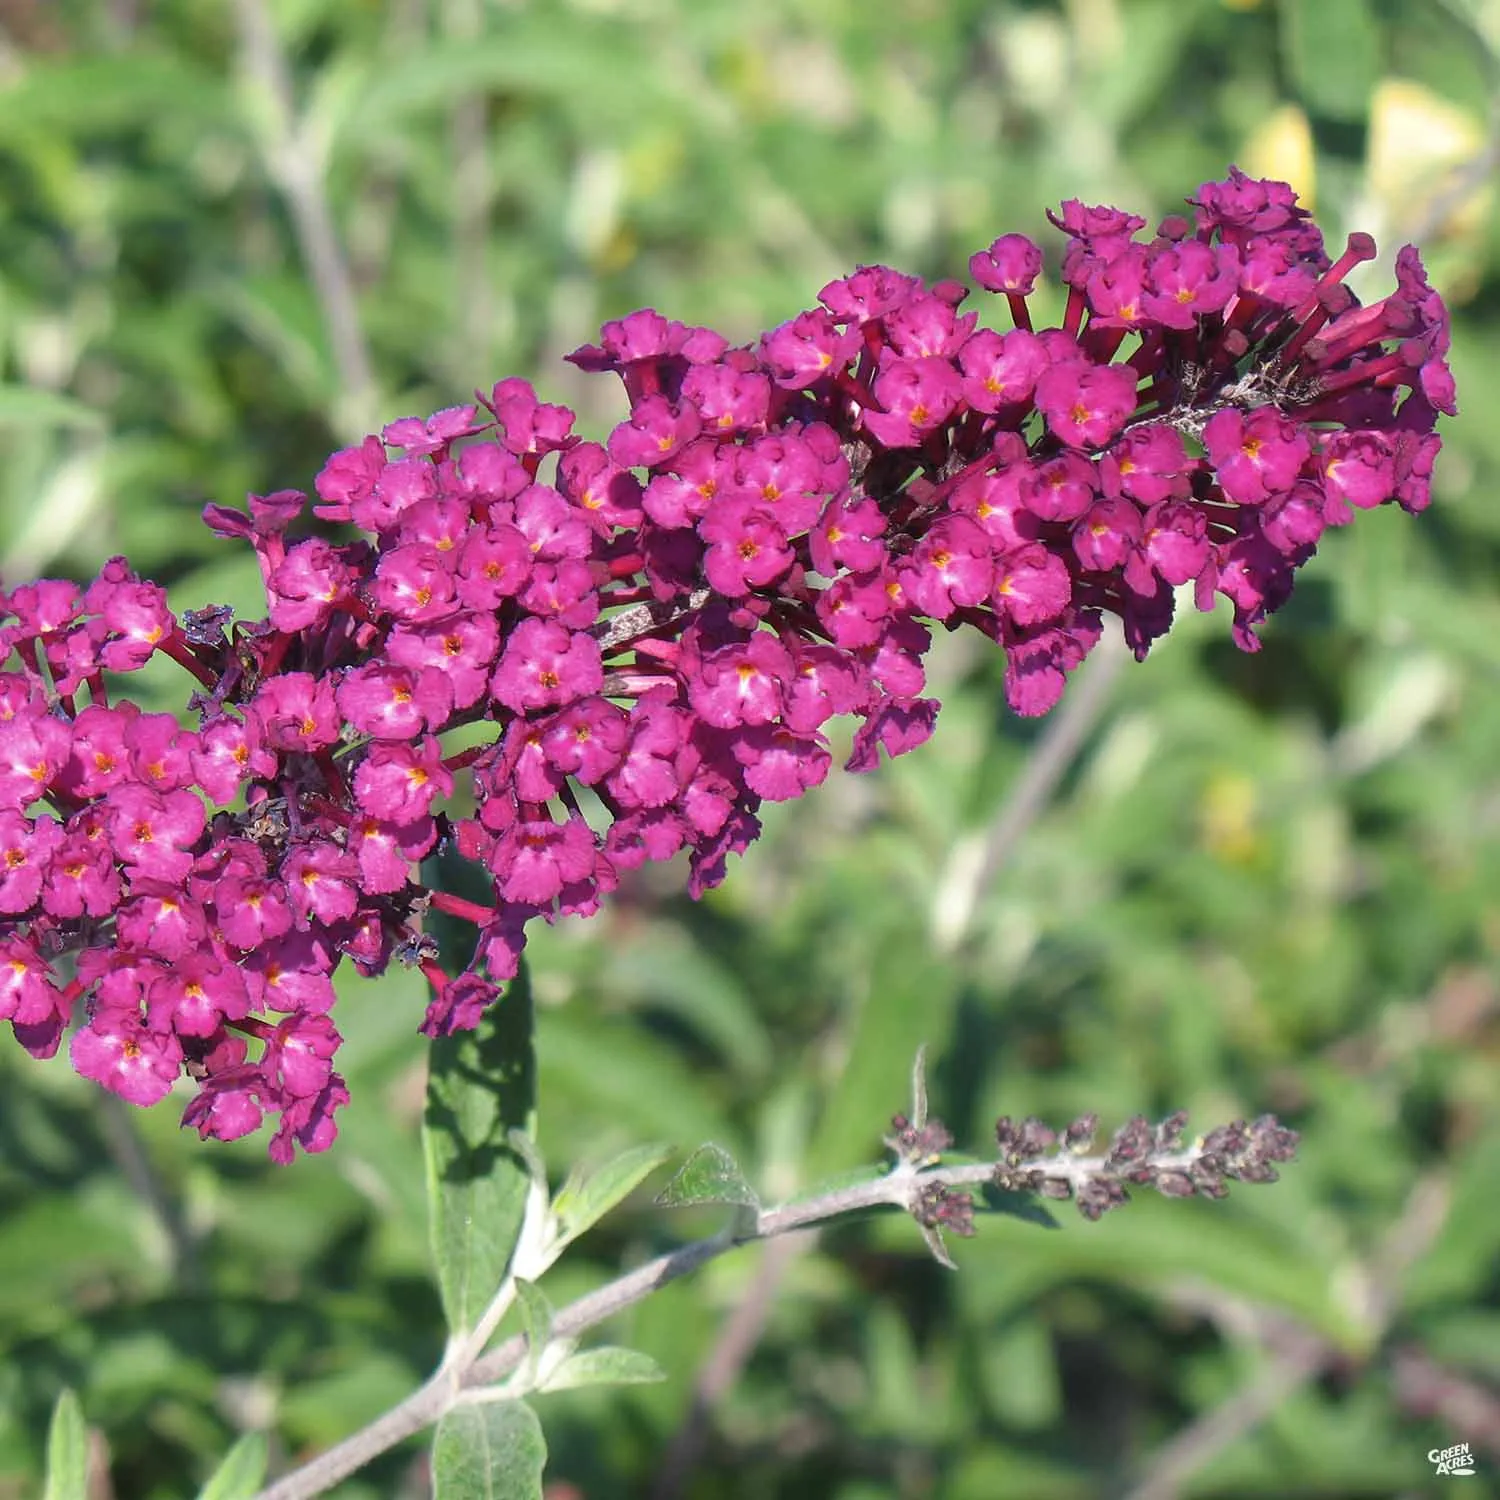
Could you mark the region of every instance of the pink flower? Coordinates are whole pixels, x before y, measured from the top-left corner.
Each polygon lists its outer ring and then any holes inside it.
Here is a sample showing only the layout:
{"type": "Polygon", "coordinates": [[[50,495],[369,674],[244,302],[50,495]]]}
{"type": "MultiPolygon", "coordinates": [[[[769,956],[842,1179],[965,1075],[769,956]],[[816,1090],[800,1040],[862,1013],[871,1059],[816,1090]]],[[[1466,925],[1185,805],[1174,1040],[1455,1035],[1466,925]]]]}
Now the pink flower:
{"type": "Polygon", "coordinates": [[[570,631],[561,624],[534,619],[521,620],[506,645],[491,680],[491,691],[499,702],[516,711],[556,707],[579,696],[597,692],[604,680],[598,644],[590,637],[570,631]]]}
{"type": "Polygon", "coordinates": [[[1203,428],[1203,443],[1226,498],[1240,505],[1255,505],[1291,487],[1311,453],[1311,444],[1305,432],[1273,407],[1267,406],[1245,413],[1232,406],[1216,413],[1203,428]]]}
{"type": "Polygon", "coordinates": [[[260,687],[252,701],[256,719],[269,749],[280,751],[315,751],[335,743],[339,736],[339,716],[335,702],[333,681],[305,672],[285,672],[271,678],[260,687]]]}
{"type": "Polygon", "coordinates": [[[660,467],[697,436],[703,423],[692,407],[676,407],[662,396],[651,395],[635,406],[629,419],[615,428],[609,438],[607,449],[610,459],[622,468],[642,467],[648,470],[660,467]]]}
{"type": "Polygon", "coordinates": [[[962,397],[962,381],[949,358],[929,356],[918,358],[895,358],[886,363],[875,381],[874,394],[880,408],[864,413],[864,428],[886,448],[913,447],[947,420],[962,397]]]}
{"type": "Polygon", "coordinates": [[[749,500],[735,500],[718,506],[698,524],[699,534],[709,543],[703,562],[705,577],[717,593],[729,597],[739,597],[773,582],[790,568],[794,558],[783,529],[767,508],[749,500]]]}
{"type": "Polygon", "coordinates": [[[194,863],[192,850],[206,823],[203,803],[196,794],[185,790],[160,794],[143,785],[130,783],[113,789],[107,796],[109,842],[115,853],[131,870],[132,878],[140,876],[170,882],[180,882],[194,863]]]}
{"type": "Polygon", "coordinates": [[[786,729],[765,725],[752,728],[733,742],[736,759],[746,768],[746,782],[754,792],[770,801],[790,800],[823,782],[831,766],[831,757],[821,736],[798,735],[786,729]]]}
{"type": "Polygon", "coordinates": [[[1043,259],[1040,247],[1026,237],[1018,234],[1007,234],[996,239],[985,251],[976,253],[969,261],[970,274],[977,284],[989,291],[1011,293],[1023,297],[1030,295],[1042,268],[1043,259]]]}
{"type": "Polygon", "coordinates": [[[987,329],[976,332],[959,351],[959,364],[963,376],[962,395],[970,410],[993,415],[1007,404],[1028,401],[1050,363],[1045,344],[1027,329],[1017,328],[1003,334],[987,329]]]}
{"type": "Polygon", "coordinates": [[[852,330],[841,331],[825,309],[818,308],[802,314],[763,336],[759,350],[773,380],[781,386],[797,390],[806,389],[830,374],[846,367],[856,355],[859,345],[858,334],[852,330]]]}
{"type": "Polygon", "coordinates": [[[1136,408],[1137,373],[1127,367],[1090,365],[1080,361],[1052,365],[1037,381],[1036,402],[1050,429],[1062,442],[1078,448],[1100,448],[1124,428],[1126,420],[1136,408]]]}
{"type": "Polygon", "coordinates": [[[103,1009],[73,1035],[70,1052],[75,1071],[132,1103],[144,1106],[156,1103],[169,1093],[180,1069],[183,1054],[180,1044],[172,1034],[153,1031],[137,1016],[127,1011],[103,1009]]]}
{"type": "Polygon", "coordinates": [[[402,666],[377,662],[351,670],[337,688],[336,701],[343,718],[357,730],[382,741],[404,741],[442,726],[453,709],[453,691],[446,677],[436,667],[414,671],[402,666]]]}
{"type": "Polygon", "coordinates": [[[72,734],[69,724],[39,713],[0,721],[0,805],[20,812],[41,797],[62,773],[70,755],[72,734]]]}
{"type": "Polygon", "coordinates": [[[897,571],[904,593],[915,609],[938,620],[946,620],[956,609],[979,604],[991,592],[995,571],[991,540],[976,522],[959,515],[939,521],[921,541],[908,562],[897,571]]]}
{"type": "Polygon", "coordinates": [[[689,683],[691,705],[706,723],[722,728],[768,723],[780,713],[782,702],[782,685],[792,677],[792,662],[789,653],[772,637],[758,631],[748,642],[722,647],[704,656],[697,675],[689,683]]]}
{"type": "Polygon", "coordinates": [[[505,900],[539,905],[552,902],[568,883],[583,879],[593,871],[596,855],[593,835],[581,818],[574,816],[559,825],[545,819],[516,823],[497,840],[489,864],[496,877],[497,893],[505,900]]]}

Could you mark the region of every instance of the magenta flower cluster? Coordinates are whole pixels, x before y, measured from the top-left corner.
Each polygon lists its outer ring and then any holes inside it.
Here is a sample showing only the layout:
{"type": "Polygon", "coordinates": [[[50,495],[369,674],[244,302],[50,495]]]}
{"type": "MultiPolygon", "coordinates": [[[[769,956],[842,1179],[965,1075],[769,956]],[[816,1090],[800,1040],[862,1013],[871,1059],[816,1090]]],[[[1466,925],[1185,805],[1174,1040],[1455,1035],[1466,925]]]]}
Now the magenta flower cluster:
{"type": "Polygon", "coordinates": [[[626,870],[685,852],[695,895],[757,836],[760,803],[798,797],[830,772],[829,721],[854,716],[852,770],[925,741],[939,705],[922,693],[930,623],[977,628],[1004,650],[1009,704],[1027,716],[1047,711],[1113,614],[1139,656],[1171,625],[1175,590],[1191,583],[1200,609],[1226,595],[1244,649],[1328,527],[1390,500],[1413,512],[1427,505],[1437,413],[1454,411],[1445,311],[1410,247],[1397,256],[1395,292],[1362,307],[1343,279],[1374,247],[1358,235],[1335,262],[1288,187],[1234,172],[1143,241],[1143,219],[1070,200],[1053,222],[1066,238],[1062,326],[1035,330],[1028,301],[1043,269],[1038,245],[1008,234],[971,259],[972,278],[1009,312],[1006,331],[981,326],[963,288],[869,266],[822,289],[820,303],[744,348],[644,310],[609,325],[572,363],[622,379],[630,412],[601,446],[573,433],[573,414],[509,379],[472,404],[396,423],[330,459],[316,480],[318,533],[292,538],[305,495],[250,496],[248,514],[210,505],[208,525],[255,548],[269,601],[264,620],[236,623],[213,607],[175,618],[161,590],[113,560],[87,589],[45,580],[4,595],[9,670],[0,675],[0,1010],[33,1055],[52,1055],[76,1013],[70,1056],[78,1071],[139,1105],[161,1100],[184,1074],[197,1086],[184,1118],[206,1137],[237,1138],[276,1116],[272,1157],[326,1148],[348,1091],[335,1069],[334,972],[344,957],[368,975],[397,958],[422,965],[434,993],[421,1030],[433,1036],[472,1026],[516,970],[530,920],[593,912],[626,870]],[[194,676],[196,728],[110,697],[106,674],[130,673],[163,653],[194,676]],[[484,906],[423,887],[419,863],[443,843],[486,868],[494,895],[484,906]],[[430,906],[473,921],[477,947],[465,972],[445,975],[421,923],[430,906]]]}

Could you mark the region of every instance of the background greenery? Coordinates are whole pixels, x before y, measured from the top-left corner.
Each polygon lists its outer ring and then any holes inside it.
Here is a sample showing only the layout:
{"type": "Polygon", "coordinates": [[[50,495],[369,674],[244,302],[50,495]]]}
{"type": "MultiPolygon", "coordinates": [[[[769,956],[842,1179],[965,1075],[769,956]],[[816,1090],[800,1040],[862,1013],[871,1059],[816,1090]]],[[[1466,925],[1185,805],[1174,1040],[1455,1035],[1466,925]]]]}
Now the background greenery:
{"type": "MultiPolygon", "coordinates": [[[[845,777],[767,820],[767,835],[706,903],[688,904],[673,869],[634,881],[601,917],[537,936],[542,1145],[555,1169],[649,1138],[728,1145],[769,1199],[874,1155],[920,1040],[930,1046],[934,1108],[981,1151],[996,1114],[1191,1110],[1200,1126],[1273,1108],[1305,1135],[1284,1182],[1218,1204],[1141,1202],[1095,1226],[987,1220],[951,1275],[927,1261],[911,1224],[881,1218],[828,1235],[814,1253],[746,1252],[651,1300],[613,1331],[669,1368],[666,1385],[546,1398],[553,1500],[697,1497],[1383,1496],[1430,1493],[1429,1449],[1468,1439],[1491,1474],[1500,1463],[1500,692],[1500,514],[1491,501],[1500,459],[1500,245],[1489,178],[1497,163],[1498,0],[901,0],[389,0],[5,0],[0,5],[0,566],[6,579],[90,571],[115,550],[170,586],[176,605],[259,602],[253,564],[195,523],[202,502],[309,483],[329,448],[519,372],[600,436],[622,407],[605,381],[584,382],[557,357],[638,304],[745,338],[809,305],[824,280],[877,259],[933,277],[963,274],[969,253],[1072,195],[1159,216],[1231,162],[1294,181],[1333,237],[1366,227],[1386,251],[1419,237],[1453,306],[1460,398],[1427,517],[1379,512],[1329,540],[1256,659],[1232,651],[1225,616],[1189,617],[1141,668],[1101,654],[1052,721],[1021,725],[1002,711],[1001,662],[973,641],[943,641],[933,671],[945,708],[933,743],[872,777],[845,777]]],[[[403,972],[345,988],[338,1015],[353,1098],[336,1151],[278,1171],[257,1141],[226,1149],[179,1134],[172,1106],[141,1115],[6,1045],[0,1074],[0,1497],[36,1492],[47,1409],[73,1385],[109,1465],[100,1500],[187,1495],[240,1431],[269,1428],[280,1462],[329,1444],[410,1390],[439,1357],[442,1319],[429,1278],[418,1140],[423,1073],[418,982],[403,972]]],[[[716,1219],[651,1209],[648,1195],[585,1239],[547,1284],[556,1302],[716,1219]]],[[[338,1491],[351,1498],[425,1493],[415,1446],[338,1491]]]]}

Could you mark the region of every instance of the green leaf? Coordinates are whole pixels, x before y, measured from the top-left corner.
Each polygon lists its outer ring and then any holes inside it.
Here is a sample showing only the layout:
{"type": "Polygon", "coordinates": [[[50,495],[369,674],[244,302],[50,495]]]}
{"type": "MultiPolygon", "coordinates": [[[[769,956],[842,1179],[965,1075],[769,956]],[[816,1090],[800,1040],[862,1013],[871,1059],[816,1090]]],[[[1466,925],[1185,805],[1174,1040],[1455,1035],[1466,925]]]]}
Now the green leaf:
{"type": "Polygon", "coordinates": [[[335,1366],[303,1371],[278,1400],[277,1417],[282,1430],[293,1434],[311,1447],[327,1447],[378,1417],[412,1393],[412,1366],[409,1359],[381,1347],[378,1340],[362,1348],[360,1355],[335,1366]]]}
{"type": "Polygon", "coordinates": [[[233,1446],[200,1492],[197,1500],[249,1500],[263,1484],[267,1463],[268,1446],[264,1433],[246,1433],[233,1446]]]}
{"type": "MultiPolygon", "coordinates": [[[[855,1167],[821,1178],[815,1183],[800,1189],[785,1202],[787,1206],[826,1196],[830,1194],[880,1180],[889,1176],[891,1170],[889,1162],[874,1162],[855,1167]]],[[[895,1205],[879,1205],[883,1208],[895,1205]]]]}
{"type": "Polygon", "coordinates": [[[0,425],[75,427],[99,427],[105,422],[102,413],[69,396],[41,388],[0,384],[0,425]]]}
{"type": "Polygon", "coordinates": [[[712,1143],[706,1143],[695,1150],[655,1200],[659,1205],[669,1207],[719,1203],[759,1208],[760,1200],[741,1172],[732,1155],[723,1148],[712,1143]]]}
{"type": "Polygon", "coordinates": [[[154,56],[139,51],[118,55],[84,55],[23,70],[0,91],[0,141],[41,129],[76,138],[93,131],[126,128],[146,121],[159,128],[167,118],[195,131],[223,130],[231,125],[230,94],[223,77],[195,66],[185,53],[154,56]]]}
{"type": "Polygon", "coordinates": [[[611,1017],[577,1015],[581,1007],[547,1007],[539,1019],[542,1090],[554,1109],[560,1099],[566,1107],[587,1119],[626,1133],[624,1139],[700,1140],[726,1136],[729,1130],[711,1083],[702,1070],[693,1069],[639,1024],[623,1023],[611,1017]]]}
{"type": "MultiPolygon", "coordinates": [[[[626,57],[638,57],[631,30],[611,27],[571,28],[562,33],[539,17],[528,27],[518,18],[491,36],[431,43],[383,61],[364,87],[348,94],[354,105],[338,120],[340,142],[357,142],[367,151],[370,140],[397,131],[404,137],[421,115],[448,107],[455,98],[496,93],[576,100],[580,90],[603,105],[618,105],[622,96],[608,85],[626,57]]],[[[641,73],[655,116],[664,116],[683,89],[674,74],[642,68],[641,73]]]]}
{"type": "MultiPolygon", "coordinates": [[[[820,1179],[838,1173],[860,1160],[878,1141],[894,1110],[905,1107],[912,1080],[912,1059],[922,1046],[929,1068],[942,1058],[949,1036],[958,992],[952,963],[936,958],[921,944],[894,930],[887,933],[871,963],[873,982],[867,994],[851,1000],[842,1024],[848,1040],[838,1076],[830,1092],[808,1152],[805,1169],[808,1179],[820,1179]]],[[[943,1100],[936,1099],[935,1114],[943,1117],[943,1100]]]]}
{"type": "Polygon", "coordinates": [[[1003,1413],[1007,1421],[1027,1430],[1039,1430],[1060,1417],[1063,1405],[1058,1355],[1050,1329],[1044,1316],[1034,1312],[986,1328],[983,1336],[975,1340],[975,1353],[985,1372],[983,1387],[997,1410],[1003,1413]]]}
{"type": "Polygon", "coordinates": [[[678,929],[669,929],[666,933],[653,932],[649,939],[612,952],[608,979],[637,1004],[670,1012],[711,1046],[738,1075],[749,1078],[765,1077],[775,1062],[770,1033],[740,975],[678,929]]]}
{"type": "Polygon", "coordinates": [[[593,1385],[615,1385],[655,1383],[666,1379],[666,1373],[655,1360],[642,1352],[618,1346],[602,1346],[573,1354],[559,1365],[541,1389],[550,1392],[593,1385]]]}
{"type": "Polygon", "coordinates": [[[559,1190],[553,1204],[559,1248],[573,1241],[629,1195],[645,1178],[672,1155],[672,1147],[660,1144],[648,1144],[628,1149],[597,1170],[573,1169],[559,1190]]]}
{"type": "Polygon", "coordinates": [[[506,1133],[506,1141],[526,1167],[531,1181],[544,1189],[546,1184],[546,1169],[544,1160],[529,1130],[511,1126],[506,1133]]]}
{"type": "Polygon", "coordinates": [[[47,1442],[47,1481],[42,1500],[87,1500],[88,1462],[88,1443],[86,1426],[77,1396],[71,1389],[64,1389],[59,1396],[52,1413],[47,1442]]]}
{"type": "Polygon", "coordinates": [[[244,274],[217,279],[204,287],[205,297],[272,359],[301,400],[321,407],[337,385],[316,298],[301,278],[293,276],[254,276],[244,274]]]}
{"type": "Polygon", "coordinates": [[[508,1139],[511,1129],[533,1135],[536,1096],[532,997],[525,965],[502,999],[490,1007],[476,1031],[433,1040],[424,1127],[431,1233],[443,1304],[450,1330],[456,1334],[471,1329],[501,1284],[522,1226],[532,1177],[530,1166],[508,1139]]]}
{"type": "Polygon", "coordinates": [[[538,1364],[552,1337],[553,1309],[548,1299],[534,1283],[523,1278],[517,1278],[515,1283],[523,1332],[528,1340],[527,1364],[534,1378],[538,1364]]]}
{"type": "Polygon", "coordinates": [[[999,1189],[985,1183],[976,1202],[976,1210],[1015,1218],[1042,1228],[1055,1230],[1061,1227],[1057,1218],[1036,1195],[999,1189]]]}
{"type": "Polygon", "coordinates": [[[1365,115],[1380,68],[1380,37],[1367,0],[1283,0],[1277,10],[1282,20],[1282,39],[1288,67],[1298,93],[1312,114],[1340,120],[1361,120],[1365,115]]]}
{"type": "Polygon", "coordinates": [[[529,1406],[519,1401],[465,1404],[445,1414],[439,1422],[433,1445],[432,1478],[434,1500],[540,1500],[547,1449],[538,1420],[529,1406]]]}
{"type": "Polygon", "coordinates": [[[935,1261],[946,1269],[957,1270],[957,1264],[947,1249],[945,1240],[939,1228],[933,1225],[918,1224],[919,1230],[930,1254],[935,1261]]]}

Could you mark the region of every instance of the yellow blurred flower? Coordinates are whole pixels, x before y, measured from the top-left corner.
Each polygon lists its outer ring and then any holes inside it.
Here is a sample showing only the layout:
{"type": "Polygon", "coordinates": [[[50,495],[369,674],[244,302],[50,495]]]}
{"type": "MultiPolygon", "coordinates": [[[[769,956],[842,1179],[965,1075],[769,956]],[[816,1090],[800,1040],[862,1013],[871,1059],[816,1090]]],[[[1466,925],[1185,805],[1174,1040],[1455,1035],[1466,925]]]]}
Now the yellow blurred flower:
{"type": "Polygon", "coordinates": [[[1287,103],[1271,113],[1249,137],[1242,152],[1240,165],[1250,176],[1271,178],[1289,183],[1305,207],[1316,208],[1316,161],[1310,124],[1304,111],[1296,103],[1287,103]]]}

